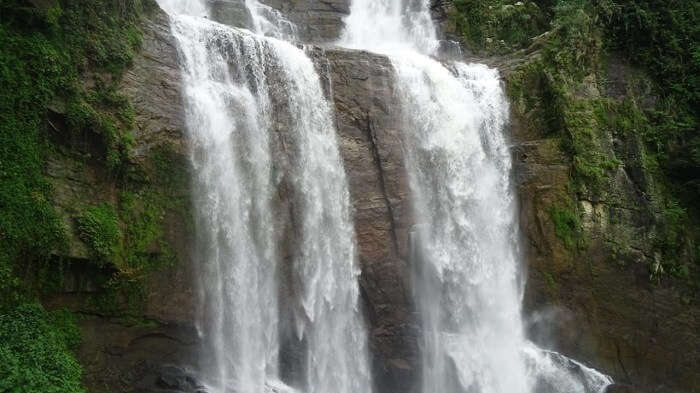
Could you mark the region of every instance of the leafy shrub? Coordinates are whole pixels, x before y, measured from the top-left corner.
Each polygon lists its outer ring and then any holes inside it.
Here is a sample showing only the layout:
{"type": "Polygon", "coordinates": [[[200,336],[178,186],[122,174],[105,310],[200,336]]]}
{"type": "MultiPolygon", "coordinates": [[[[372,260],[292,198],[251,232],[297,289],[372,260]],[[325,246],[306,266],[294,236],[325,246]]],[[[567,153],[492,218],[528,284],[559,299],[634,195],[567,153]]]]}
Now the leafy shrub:
{"type": "Polygon", "coordinates": [[[43,34],[17,35],[0,23],[0,305],[17,301],[23,289],[20,280],[15,274],[17,269],[16,261],[20,259],[25,263],[46,258],[52,250],[59,250],[66,245],[63,225],[50,203],[51,187],[42,174],[43,164],[48,148],[42,130],[44,108],[71,74],[67,57],[43,34]]]}
{"type": "Polygon", "coordinates": [[[80,335],[73,315],[63,311],[48,313],[38,304],[31,303],[21,305],[0,315],[0,391],[19,393],[81,393],[85,391],[81,386],[81,368],[71,351],[80,343],[80,335]]]}
{"type": "Polygon", "coordinates": [[[103,261],[108,261],[114,257],[118,249],[121,237],[121,231],[118,224],[116,212],[111,204],[105,204],[89,206],[83,212],[77,219],[79,236],[88,246],[98,260],[103,261]]]}
{"type": "Polygon", "coordinates": [[[482,0],[454,0],[456,12],[450,15],[457,27],[458,31],[469,48],[477,52],[483,50],[493,53],[504,53],[511,50],[528,46],[533,38],[546,30],[547,20],[543,11],[537,3],[532,1],[482,0]]]}

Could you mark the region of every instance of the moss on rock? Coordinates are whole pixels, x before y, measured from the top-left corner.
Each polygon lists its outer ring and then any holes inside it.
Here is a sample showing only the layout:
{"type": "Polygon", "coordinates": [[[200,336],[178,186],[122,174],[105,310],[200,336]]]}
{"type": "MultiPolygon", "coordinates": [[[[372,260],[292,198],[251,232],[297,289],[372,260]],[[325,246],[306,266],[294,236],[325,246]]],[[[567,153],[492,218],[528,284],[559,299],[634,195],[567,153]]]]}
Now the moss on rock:
{"type": "MultiPolygon", "coordinates": [[[[121,76],[130,65],[141,44],[140,19],[157,7],[153,0],[97,1],[64,0],[48,1],[9,0],[0,2],[0,162],[0,356],[0,390],[23,392],[81,392],[80,369],[71,351],[76,346],[74,321],[58,317],[59,313],[48,313],[32,302],[41,294],[61,287],[63,260],[69,251],[72,228],[90,250],[89,263],[122,268],[137,265],[134,255],[169,255],[164,244],[155,254],[149,242],[163,242],[154,226],[162,225],[162,197],[144,197],[145,203],[112,200],[113,193],[135,195],[165,195],[166,191],[144,191],[145,186],[129,186],[128,175],[134,171],[131,155],[134,121],[133,107],[118,91],[121,76]],[[57,162],[56,157],[64,157],[78,168],[82,166],[93,168],[103,184],[111,184],[100,194],[84,193],[71,208],[73,218],[68,226],[63,212],[56,209],[55,179],[47,177],[49,162],[57,162]]],[[[105,286],[111,285],[124,273],[119,270],[105,286]]],[[[149,259],[149,266],[157,265],[149,259]]]]}

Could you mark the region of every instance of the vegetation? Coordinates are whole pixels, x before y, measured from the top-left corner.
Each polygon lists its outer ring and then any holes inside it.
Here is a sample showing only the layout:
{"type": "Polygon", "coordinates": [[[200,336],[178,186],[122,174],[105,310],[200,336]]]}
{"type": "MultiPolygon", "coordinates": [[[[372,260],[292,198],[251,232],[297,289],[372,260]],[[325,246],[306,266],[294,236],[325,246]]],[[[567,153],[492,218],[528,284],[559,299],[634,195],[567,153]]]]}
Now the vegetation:
{"type": "Polygon", "coordinates": [[[21,305],[8,312],[0,314],[0,391],[23,393],[76,393],[85,392],[80,383],[81,369],[71,352],[81,342],[74,315],[64,311],[55,311],[49,314],[38,304],[30,303],[21,305]]]}
{"type": "MultiPolygon", "coordinates": [[[[526,116],[529,126],[545,137],[558,140],[562,149],[571,159],[570,195],[560,202],[561,206],[577,206],[576,200],[604,201],[616,206],[615,181],[622,167],[647,201],[654,220],[649,225],[654,237],[654,248],[664,256],[658,269],[650,265],[651,278],[656,282],[662,275],[688,279],[700,285],[700,268],[697,255],[700,191],[700,143],[698,101],[700,66],[700,2],[674,0],[659,2],[632,0],[491,0],[485,1],[455,0],[455,10],[451,16],[466,46],[475,52],[485,55],[536,54],[508,75],[507,87],[516,111],[526,116]],[[615,69],[625,67],[625,84],[621,87],[615,86],[615,69]]],[[[574,234],[581,229],[580,212],[575,208],[564,209],[553,207],[550,212],[557,236],[567,248],[574,250],[574,234]]],[[[622,239],[611,239],[616,252],[625,248],[622,239]]]]}
{"type": "MultiPolygon", "coordinates": [[[[118,184],[128,184],[131,136],[128,131],[133,125],[133,109],[116,88],[121,74],[131,62],[141,43],[141,34],[138,28],[139,18],[156,4],[151,0],[0,0],[0,391],[27,392],[82,392],[80,381],[81,370],[71,351],[78,345],[79,337],[74,318],[66,312],[47,312],[35,302],[38,292],[46,287],[40,272],[57,267],[61,259],[54,256],[64,253],[68,246],[66,228],[52,205],[53,193],[51,183],[44,175],[46,159],[62,148],[51,140],[67,141],[92,138],[100,142],[97,153],[84,158],[102,163],[110,177],[118,184]]],[[[90,247],[95,264],[104,265],[130,259],[129,249],[144,253],[144,242],[153,238],[153,227],[162,217],[141,210],[140,204],[127,204],[119,211],[109,204],[85,206],[76,219],[80,238],[90,247]],[[147,224],[124,231],[120,220],[127,219],[131,225],[137,216],[147,224]],[[150,234],[142,238],[142,230],[150,234]]]]}
{"type": "Polygon", "coordinates": [[[44,161],[54,148],[48,141],[49,131],[56,127],[46,118],[47,108],[64,113],[70,133],[95,133],[104,137],[105,157],[100,157],[117,177],[128,152],[129,134],[118,130],[125,129],[130,120],[128,103],[114,91],[117,77],[130,62],[141,39],[135,23],[148,6],[137,1],[115,2],[104,0],[88,2],[70,0],[37,2],[39,6],[25,0],[3,0],[0,4],[1,23],[0,30],[0,104],[0,253],[0,290],[9,304],[19,299],[23,288],[17,274],[20,262],[25,265],[18,271],[27,271],[26,265],[47,259],[50,254],[66,247],[65,230],[51,203],[51,186],[43,175],[44,161]],[[93,89],[86,89],[81,79],[89,75],[95,81],[93,89]]]}
{"type": "Polygon", "coordinates": [[[477,51],[486,51],[492,53],[507,53],[514,50],[529,46],[531,38],[540,34],[548,28],[548,17],[539,2],[531,1],[473,0],[455,0],[454,3],[456,12],[451,15],[457,27],[458,31],[470,49],[477,51]]]}
{"type": "Polygon", "coordinates": [[[79,234],[82,240],[87,244],[94,255],[95,260],[102,261],[109,261],[115,256],[119,244],[118,243],[121,237],[121,233],[114,208],[108,204],[90,206],[77,218],[79,234]]]}
{"type": "Polygon", "coordinates": [[[556,206],[552,206],[550,209],[551,216],[554,223],[555,233],[558,238],[561,239],[565,246],[570,249],[573,249],[576,244],[576,241],[579,236],[580,226],[580,221],[578,215],[570,208],[556,206]]]}

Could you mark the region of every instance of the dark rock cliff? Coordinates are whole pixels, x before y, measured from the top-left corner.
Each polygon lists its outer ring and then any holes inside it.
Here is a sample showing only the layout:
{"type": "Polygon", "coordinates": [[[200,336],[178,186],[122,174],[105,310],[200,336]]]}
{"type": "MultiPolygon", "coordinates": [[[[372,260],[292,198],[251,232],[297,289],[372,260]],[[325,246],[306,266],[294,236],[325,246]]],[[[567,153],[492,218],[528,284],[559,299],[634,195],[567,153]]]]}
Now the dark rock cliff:
{"type": "Polygon", "coordinates": [[[349,179],[362,272],[360,283],[367,311],[367,317],[377,382],[381,387],[403,391],[408,391],[415,376],[417,357],[417,327],[410,300],[410,278],[408,266],[408,234],[411,224],[407,177],[404,162],[396,100],[393,84],[393,70],[387,57],[362,52],[338,49],[322,52],[330,64],[330,80],[333,102],[335,106],[341,151],[349,179]]]}
{"type": "MultiPolygon", "coordinates": [[[[700,362],[699,331],[700,308],[684,300],[685,285],[668,280],[660,285],[650,279],[651,272],[662,256],[655,250],[653,240],[658,229],[655,217],[658,213],[649,198],[649,187],[636,179],[641,175],[639,141],[611,130],[605,133],[609,156],[621,163],[611,178],[605,193],[596,197],[578,194],[573,201],[583,213],[579,236],[582,241],[573,249],[565,244],[557,233],[557,224],[553,217],[553,208],[565,205],[570,197],[570,176],[572,164],[558,141],[532,125],[530,115],[517,100],[513,105],[512,127],[517,185],[520,198],[520,216],[527,267],[527,286],[524,301],[529,333],[534,341],[542,345],[552,347],[605,371],[617,379],[654,392],[656,388],[692,392],[700,386],[700,374],[696,365],[700,362]]],[[[620,91],[630,91],[633,71],[618,63],[613,63],[620,91]]],[[[612,99],[623,99],[625,93],[616,97],[604,88],[612,82],[593,81],[588,85],[591,90],[612,99]]]]}
{"type": "MultiPolygon", "coordinates": [[[[50,308],[66,307],[83,315],[80,324],[83,340],[77,355],[82,365],[85,385],[90,392],[111,391],[130,392],[152,387],[161,374],[162,366],[172,363],[187,366],[193,362],[197,339],[194,323],[194,309],[196,298],[193,292],[189,252],[190,234],[187,213],[179,207],[166,208],[162,222],[164,240],[174,248],[175,258],[174,266],[150,273],[144,284],[144,296],[136,317],[131,311],[128,318],[121,309],[100,307],[97,303],[104,291],[104,280],[113,273],[108,267],[101,271],[88,263],[89,255],[86,245],[78,238],[75,226],[78,206],[100,203],[117,204],[124,186],[105,172],[104,167],[97,162],[76,159],[75,149],[88,151],[93,148],[90,140],[63,153],[49,157],[47,174],[55,190],[55,204],[69,230],[68,268],[64,270],[63,289],[43,301],[50,308]]],[[[180,72],[177,62],[177,55],[165,13],[159,12],[143,23],[143,47],[130,68],[123,76],[120,90],[130,101],[134,109],[135,122],[133,152],[130,165],[145,177],[141,181],[154,186],[156,193],[173,192],[183,199],[189,198],[189,189],[165,189],[154,178],[154,161],[159,153],[167,152],[171,171],[188,178],[188,170],[180,87],[180,72]]],[[[163,252],[156,245],[152,252],[156,254],[163,252]]],[[[56,124],[60,124],[60,114],[56,114],[56,124]]]]}

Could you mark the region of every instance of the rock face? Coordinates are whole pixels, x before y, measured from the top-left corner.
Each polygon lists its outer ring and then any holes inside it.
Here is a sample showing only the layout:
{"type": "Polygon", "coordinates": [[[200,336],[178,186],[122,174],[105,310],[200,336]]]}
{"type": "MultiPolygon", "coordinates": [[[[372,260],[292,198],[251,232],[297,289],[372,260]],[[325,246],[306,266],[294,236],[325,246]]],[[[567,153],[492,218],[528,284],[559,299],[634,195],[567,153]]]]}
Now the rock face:
{"type": "MultiPolygon", "coordinates": [[[[169,165],[173,171],[188,170],[188,165],[176,167],[176,162],[189,163],[188,150],[184,122],[184,110],[181,93],[181,73],[177,60],[177,49],[169,27],[167,16],[162,12],[158,12],[144,24],[144,41],[141,53],[134,60],[133,66],[123,76],[121,91],[128,97],[134,108],[136,128],[133,132],[135,140],[133,153],[135,161],[143,165],[160,149],[167,149],[171,154],[169,165]]],[[[187,212],[176,211],[166,217],[164,227],[166,239],[174,248],[179,263],[177,268],[154,273],[149,277],[147,300],[147,316],[161,321],[176,321],[192,325],[195,305],[189,249],[190,235],[187,212]]],[[[184,198],[189,198],[191,190],[180,190],[184,198]]],[[[189,177],[185,172],[182,176],[189,177]]]]}
{"type": "Polygon", "coordinates": [[[349,0],[262,0],[261,2],[271,7],[280,11],[292,22],[297,25],[302,42],[315,43],[320,43],[333,41],[340,37],[343,25],[342,19],[349,13],[349,0]]]}
{"type": "Polygon", "coordinates": [[[207,2],[213,19],[223,24],[251,28],[252,24],[252,18],[248,10],[245,6],[244,0],[211,0],[207,2]]]}
{"type": "MultiPolygon", "coordinates": [[[[585,240],[579,246],[567,247],[557,235],[551,207],[563,204],[569,196],[571,162],[563,152],[558,140],[546,138],[540,130],[533,129],[527,113],[514,101],[512,119],[516,178],[520,201],[520,217],[527,268],[527,285],[524,300],[525,315],[529,320],[528,332],[533,340],[543,346],[556,349],[569,356],[587,363],[613,376],[616,381],[653,389],[667,386],[682,392],[695,392],[700,385],[700,372],[696,366],[700,362],[699,333],[700,308],[683,302],[683,286],[670,280],[657,284],[650,281],[650,270],[659,256],[652,249],[655,230],[654,209],[647,196],[648,185],[639,166],[641,154],[637,140],[610,132],[606,135],[609,155],[621,163],[611,178],[610,186],[601,195],[593,196],[583,192],[575,196],[574,202],[582,212],[581,237],[585,240]]],[[[578,94],[606,94],[609,99],[623,99],[626,93],[634,89],[628,80],[633,72],[612,61],[615,69],[608,73],[615,77],[605,85],[594,80],[578,94]]]]}
{"type": "Polygon", "coordinates": [[[408,234],[411,224],[407,179],[400,133],[396,97],[393,85],[393,70],[388,58],[364,52],[335,49],[325,51],[321,59],[327,61],[331,70],[329,76],[333,102],[335,106],[341,150],[349,180],[362,272],[360,282],[368,320],[377,383],[387,391],[408,391],[413,380],[417,358],[417,331],[416,320],[410,300],[410,280],[407,262],[408,250],[408,234]]]}
{"type": "MultiPolygon", "coordinates": [[[[172,246],[177,261],[174,267],[150,273],[144,285],[145,299],[140,315],[126,318],[115,313],[107,313],[94,303],[93,296],[102,293],[104,283],[115,271],[109,267],[100,268],[90,263],[87,248],[75,235],[75,218],[81,206],[100,203],[118,204],[122,185],[106,171],[101,163],[77,158],[73,154],[58,152],[49,156],[47,175],[55,189],[55,205],[62,216],[71,236],[64,276],[63,291],[43,301],[48,308],[65,307],[87,316],[79,322],[83,338],[78,357],[83,367],[85,385],[90,392],[111,391],[127,392],[155,390],[160,368],[170,363],[186,366],[194,361],[198,337],[194,328],[194,306],[193,283],[188,247],[190,233],[187,229],[186,212],[167,210],[163,219],[164,238],[172,246]]],[[[148,182],[150,167],[157,152],[169,151],[172,171],[187,170],[186,166],[175,165],[187,160],[180,86],[180,71],[177,62],[177,55],[165,13],[159,12],[143,23],[143,47],[132,66],[123,76],[120,89],[133,105],[136,128],[131,131],[134,137],[131,165],[144,173],[148,182]]],[[[99,146],[89,139],[85,143],[73,144],[67,151],[90,152],[99,146]]],[[[53,123],[60,129],[60,114],[53,114],[57,118],[53,123]]],[[[189,189],[175,190],[187,198],[189,189]]]]}
{"type": "MultiPolygon", "coordinates": [[[[649,284],[647,260],[654,257],[645,244],[645,235],[650,231],[646,202],[635,178],[633,143],[611,140],[611,146],[625,164],[616,176],[617,204],[606,200],[582,199],[578,201],[586,214],[584,225],[590,237],[585,249],[574,254],[557,238],[549,210],[566,192],[571,164],[556,142],[527,127],[527,115],[513,108],[512,134],[516,182],[520,197],[520,216],[528,277],[525,304],[531,338],[613,375],[617,380],[638,385],[654,386],[665,384],[689,393],[700,385],[699,308],[681,304],[676,288],[649,284]],[[632,239],[624,267],[612,262],[606,238],[611,234],[632,239]]],[[[412,220],[391,63],[387,58],[361,51],[317,47],[308,49],[323,79],[335,109],[339,141],[350,185],[361,268],[361,293],[367,317],[375,380],[380,392],[410,392],[414,388],[418,369],[418,323],[410,296],[410,268],[408,260],[408,235],[412,220]]],[[[79,354],[85,373],[85,383],[89,391],[143,392],[168,390],[195,391],[200,388],[190,375],[199,343],[194,326],[196,315],[191,262],[188,251],[191,234],[181,216],[172,213],[166,219],[166,233],[180,262],[176,267],[153,274],[146,287],[146,306],[140,321],[133,322],[99,315],[81,321],[84,339],[79,354]]],[[[122,90],[134,105],[136,120],[134,160],[136,165],[146,165],[152,152],[164,146],[184,158],[187,151],[176,49],[164,14],[158,13],[145,23],[143,50],[123,79],[122,90]]],[[[117,186],[95,166],[83,165],[57,155],[49,164],[48,172],[57,190],[57,206],[67,218],[66,225],[73,225],[70,208],[78,199],[90,203],[115,200],[117,186]]],[[[301,28],[304,41],[327,42],[337,38],[342,28],[342,17],[349,12],[348,0],[264,0],[265,4],[280,10],[301,28]]],[[[63,295],[46,301],[50,305],[71,307],[89,314],[95,312],[78,300],[84,293],[97,290],[97,284],[80,279],[100,275],[77,267],[63,295]]],[[[211,0],[214,17],[223,22],[244,27],[250,18],[238,0],[211,0]]],[[[451,1],[433,1],[432,8],[445,33],[451,32],[447,15],[451,1]]],[[[88,251],[74,238],[69,256],[79,264],[88,251]]],[[[285,192],[281,189],[279,203],[285,203],[285,192]]],[[[277,150],[285,149],[283,135],[277,150]]],[[[615,80],[624,85],[624,75],[615,80]]]]}
{"type": "MultiPolygon", "coordinates": [[[[260,3],[280,12],[291,22],[295,24],[298,29],[297,33],[301,41],[307,43],[324,43],[337,40],[340,36],[343,25],[342,19],[349,14],[349,0],[260,0],[260,3]]],[[[212,17],[218,22],[238,27],[251,28],[252,23],[251,16],[245,7],[244,0],[209,0],[212,17]]]]}

